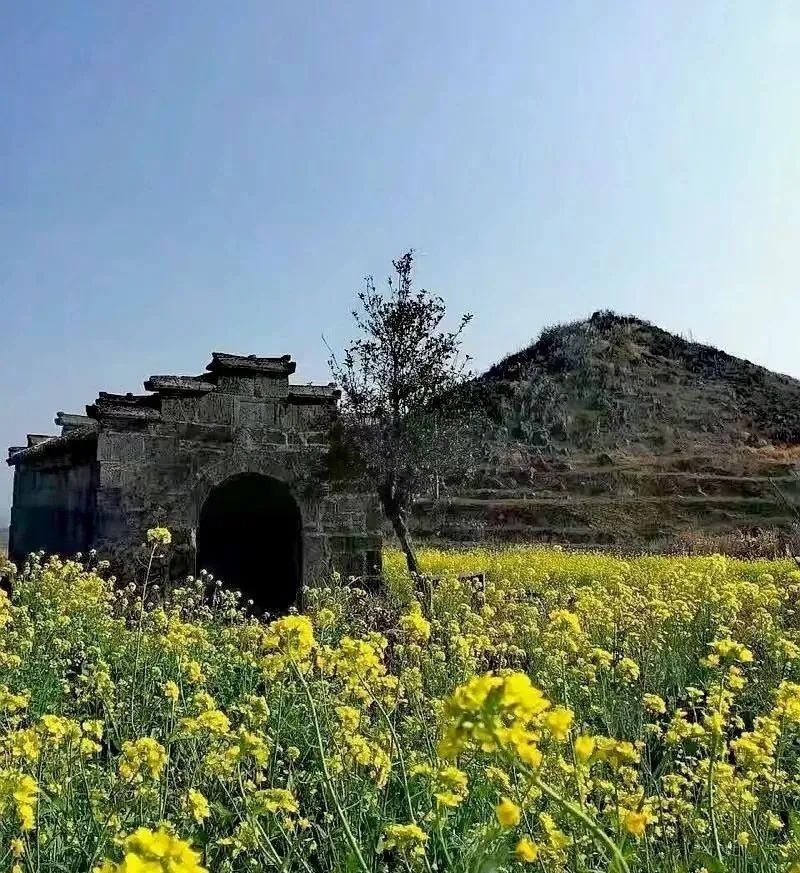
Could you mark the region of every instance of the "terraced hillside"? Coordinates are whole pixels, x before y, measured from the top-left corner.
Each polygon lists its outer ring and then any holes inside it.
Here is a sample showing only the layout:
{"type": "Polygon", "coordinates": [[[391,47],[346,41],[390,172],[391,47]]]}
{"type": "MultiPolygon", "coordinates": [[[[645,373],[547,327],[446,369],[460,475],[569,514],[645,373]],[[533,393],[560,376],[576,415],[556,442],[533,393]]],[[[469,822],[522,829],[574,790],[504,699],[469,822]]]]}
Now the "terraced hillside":
{"type": "Polygon", "coordinates": [[[751,548],[754,538],[767,550],[783,550],[784,534],[790,530],[794,515],[781,496],[800,504],[800,382],[703,345],[690,342],[635,318],[597,312],[590,319],[546,330],[534,345],[501,361],[474,383],[494,422],[484,465],[468,479],[445,483],[439,500],[420,501],[415,514],[416,533],[426,539],[469,542],[489,538],[505,541],[526,540],[639,548],[751,548]]]}

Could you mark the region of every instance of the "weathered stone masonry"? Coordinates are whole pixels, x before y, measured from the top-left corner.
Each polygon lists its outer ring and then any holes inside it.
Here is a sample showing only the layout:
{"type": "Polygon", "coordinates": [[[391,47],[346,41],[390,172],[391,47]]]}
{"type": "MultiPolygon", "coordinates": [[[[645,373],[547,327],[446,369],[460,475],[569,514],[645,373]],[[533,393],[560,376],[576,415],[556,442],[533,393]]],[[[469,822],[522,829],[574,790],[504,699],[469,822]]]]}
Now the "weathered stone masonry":
{"type": "MultiPolygon", "coordinates": [[[[325,461],[331,427],[339,394],[332,385],[293,385],[288,381],[296,366],[289,356],[270,358],[215,353],[202,376],[151,376],[144,384],[147,394],[118,395],[101,392],[84,416],[58,413],[61,436],[28,435],[28,446],[10,448],[8,462],[15,470],[9,553],[14,561],[37,549],[69,555],[95,546],[123,574],[133,572],[133,556],[150,526],[165,525],[174,533],[171,573],[176,576],[196,571],[197,547],[209,549],[213,533],[205,532],[206,544],[197,542],[204,505],[222,484],[249,481],[248,506],[239,509],[253,512],[253,488],[264,482],[264,513],[269,499],[293,503],[299,511],[299,559],[303,582],[311,583],[327,575],[332,565],[346,574],[369,574],[380,561],[380,516],[375,500],[329,481],[325,461]]],[[[262,561],[269,568],[272,558],[266,549],[262,561]]],[[[251,516],[243,521],[252,526],[258,520],[251,516]]],[[[264,546],[270,543],[268,531],[264,531],[264,546]]]]}

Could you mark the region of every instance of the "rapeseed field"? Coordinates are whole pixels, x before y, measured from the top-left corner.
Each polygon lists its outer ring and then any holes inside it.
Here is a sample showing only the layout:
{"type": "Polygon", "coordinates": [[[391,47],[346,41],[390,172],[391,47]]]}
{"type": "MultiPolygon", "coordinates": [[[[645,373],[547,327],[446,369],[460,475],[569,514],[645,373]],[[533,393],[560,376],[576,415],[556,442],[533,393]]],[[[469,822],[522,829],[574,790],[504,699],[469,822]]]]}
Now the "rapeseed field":
{"type": "Polygon", "coordinates": [[[171,545],[168,530],[149,532],[151,567],[138,586],[118,587],[93,555],[68,561],[34,555],[23,569],[5,568],[8,593],[0,591],[0,870],[29,873],[90,870],[105,873],[226,873],[230,871],[618,871],[800,871],[800,572],[789,562],[742,562],[723,558],[622,558],[530,548],[421,552],[426,579],[410,580],[400,554],[386,553],[386,586],[372,592],[345,578],[303,592],[303,611],[267,622],[249,618],[238,598],[205,575],[176,587],[158,584],[159,568],[171,545]],[[485,569],[485,579],[459,576],[485,569]]]}

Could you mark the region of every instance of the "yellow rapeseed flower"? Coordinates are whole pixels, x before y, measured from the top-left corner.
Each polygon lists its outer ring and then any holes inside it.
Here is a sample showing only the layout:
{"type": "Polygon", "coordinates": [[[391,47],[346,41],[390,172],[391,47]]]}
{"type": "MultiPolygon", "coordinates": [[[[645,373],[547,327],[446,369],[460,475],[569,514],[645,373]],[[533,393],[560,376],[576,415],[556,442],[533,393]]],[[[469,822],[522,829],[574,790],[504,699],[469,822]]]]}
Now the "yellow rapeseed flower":
{"type": "Polygon", "coordinates": [[[194,735],[206,732],[207,734],[224,735],[228,733],[230,729],[230,721],[226,714],[220,710],[214,708],[205,710],[195,717],[190,717],[184,718],[181,722],[181,727],[190,734],[194,735]]]}
{"type": "Polygon", "coordinates": [[[157,781],[166,765],[166,751],[160,743],[151,737],[144,737],[133,741],[125,741],[122,746],[122,754],[119,766],[119,773],[121,778],[126,781],[140,782],[147,778],[157,781]]]}
{"type": "Polygon", "coordinates": [[[508,798],[502,798],[500,802],[495,808],[495,813],[497,820],[502,827],[507,828],[515,827],[519,822],[521,818],[521,811],[518,805],[508,798]]]}
{"type": "Polygon", "coordinates": [[[14,693],[10,691],[7,685],[0,684],[0,712],[5,711],[9,713],[14,713],[27,707],[30,700],[30,692],[14,693]]]}
{"type": "Polygon", "coordinates": [[[623,809],[621,818],[623,826],[627,832],[635,836],[639,837],[644,834],[646,826],[651,820],[650,814],[645,810],[631,810],[623,809]]]}
{"type": "Polygon", "coordinates": [[[400,617],[399,621],[399,625],[405,637],[412,642],[422,643],[427,642],[430,637],[431,629],[430,622],[424,617],[419,603],[415,601],[408,612],[400,617]]]}
{"type": "Polygon", "coordinates": [[[257,792],[254,798],[253,804],[254,810],[261,813],[268,812],[275,813],[279,812],[291,814],[295,814],[299,812],[299,806],[296,798],[292,791],[287,789],[275,788],[271,788],[257,792]]]}
{"type": "Polygon", "coordinates": [[[639,679],[640,672],[639,667],[633,659],[627,657],[622,657],[616,667],[617,673],[622,679],[628,682],[634,682],[639,679]]]}
{"type": "Polygon", "coordinates": [[[96,873],[209,873],[200,863],[200,855],[192,849],[189,844],[163,829],[153,831],[147,828],[141,827],[123,841],[124,858],[117,864],[107,861],[96,869],[96,873]]]}
{"type": "Polygon", "coordinates": [[[148,544],[167,546],[172,542],[172,536],[170,531],[164,527],[156,527],[148,530],[146,535],[148,544]]]}
{"type": "Polygon", "coordinates": [[[556,740],[564,740],[568,737],[569,728],[573,719],[573,714],[571,710],[564,707],[555,707],[544,715],[543,722],[544,726],[556,740]]]}
{"type": "Polygon", "coordinates": [[[517,843],[515,847],[514,853],[516,860],[525,863],[533,863],[538,859],[540,850],[538,845],[529,837],[522,837],[517,843]]]}
{"type": "Polygon", "coordinates": [[[197,660],[190,660],[184,665],[183,670],[186,681],[190,684],[196,685],[205,682],[205,677],[202,666],[197,660]]]}
{"type": "Polygon", "coordinates": [[[401,854],[412,859],[424,856],[428,836],[419,826],[413,823],[406,824],[392,824],[385,826],[382,847],[385,851],[395,849],[401,854]]]}
{"type": "Polygon", "coordinates": [[[210,807],[207,799],[200,791],[190,788],[185,799],[186,805],[195,821],[200,825],[210,814],[210,807]]]}
{"type": "Polygon", "coordinates": [[[575,757],[579,763],[586,763],[591,758],[595,748],[595,741],[591,736],[585,735],[581,735],[574,740],[574,747],[575,757]]]}
{"type": "Polygon", "coordinates": [[[662,714],[666,713],[666,704],[662,697],[655,694],[643,694],[643,704],[645,709],[655,714],[662,714]]]}
{"type": "Polygon", "coordinates": [[[747,647],[732,639],[727,638],[713,641],[710,645],[712,651],[709,662],[713,666],[717,663],[724,662],[729,663],[733,662],[750,663],[753,661],[753,656],[751,651],[747,647]]]}
{"type": "Polygon", "coordinates": [[[37,801],[38,787],[36,781],[29,775],[16,770],[6,769],[0,769],[0,818],[16,818],[22,830],[31,830],[34,826],[34,811],[37,801]]]}

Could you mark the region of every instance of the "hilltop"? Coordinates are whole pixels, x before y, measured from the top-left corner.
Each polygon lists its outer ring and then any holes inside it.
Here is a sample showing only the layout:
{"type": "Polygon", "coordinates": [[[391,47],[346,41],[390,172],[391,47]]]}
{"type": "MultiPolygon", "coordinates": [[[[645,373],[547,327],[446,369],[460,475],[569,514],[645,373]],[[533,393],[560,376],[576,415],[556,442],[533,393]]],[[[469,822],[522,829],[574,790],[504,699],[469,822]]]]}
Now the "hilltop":
{"type": "Polygon", "coordinates": [[[754,535],[761,541],[791,527],[792,516],[773,485],[793,500],[800,496],[800,382],[709,346],[683,339],[641,319],[599,311],[587,319],[546,329],[534,344],[501,360],[473,383],[493,422],[488,441],[490,460],[466,482],[451,483],[446,500],[422,502],[416,513],[418,532],[427,537],[469,541],[488,537],[505,540],[538,540],[591,545],[617,545],[627,548],[691,547],[702,540],[728,547],[754,535]]]}
{"type": "Polygon", "coordinates": [[[706,345],[689,341],[634,317],[599,311],[586,320],[546,329],[536,343],[493,366],[481,379],[500,402],[502,418],[510,436],[528,442],[589,447],[635,445],[662,451],[676,439],[681,446],[712,440],[715,444],[800,443],[800,382],[706,345]]]}

